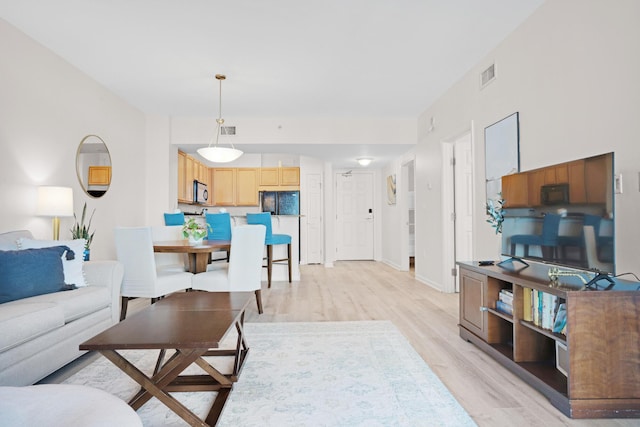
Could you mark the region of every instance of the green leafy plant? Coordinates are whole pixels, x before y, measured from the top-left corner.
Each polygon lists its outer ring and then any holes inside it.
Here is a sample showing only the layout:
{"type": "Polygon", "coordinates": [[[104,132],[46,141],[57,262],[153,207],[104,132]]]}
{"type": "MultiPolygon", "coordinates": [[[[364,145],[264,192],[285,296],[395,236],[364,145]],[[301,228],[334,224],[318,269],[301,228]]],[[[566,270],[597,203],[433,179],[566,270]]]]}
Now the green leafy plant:
{"type": "Polygon", "coordinates": [[[486,213],[488,217],[485,222],[489,223],[495,229],[495,233],[498,234],[502,232],[502,225],[504,221],[504,213],[503,206],[505,201],[502,197],[501,193],[498,193],[499,198],[496,200],[489,199],[485,204],[486,213]]]}
{"type": "Polygon", "coordinates": [[[73,226],[70,231],[71,231],[73,239],[81,239],[81,238],[86,240],[85,248],[89,250],[95,231],[90,234],[91,222],[96,209],[93,210],[89,219],[88,224],[85,224],[87,205],[85,201],[79,223],[75,213],[74,214],[74,218],[75,222],[73,226]]]}
{"type": "Polygon", "coordinates": [[[197,222],[194,218],[189,218],[184,224],[182,228],[183,237],[187,238],[191,237],[197,240],[202,239],[206,236],[209,229],[211,229],[210,224],[201,224],[197,222]]]}

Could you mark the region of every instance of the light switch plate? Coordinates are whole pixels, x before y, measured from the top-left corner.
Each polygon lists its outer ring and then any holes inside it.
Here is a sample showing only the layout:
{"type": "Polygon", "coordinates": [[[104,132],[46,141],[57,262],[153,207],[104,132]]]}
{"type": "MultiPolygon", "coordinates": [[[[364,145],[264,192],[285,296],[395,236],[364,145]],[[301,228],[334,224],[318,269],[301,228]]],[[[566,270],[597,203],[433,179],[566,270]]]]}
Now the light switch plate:
{"type": "Polygon", "coordinates": [[[618,194],[622,194],[623,192],[622,175],[620,174],[616,174],[615,177],[615,193],[618,194]]]}

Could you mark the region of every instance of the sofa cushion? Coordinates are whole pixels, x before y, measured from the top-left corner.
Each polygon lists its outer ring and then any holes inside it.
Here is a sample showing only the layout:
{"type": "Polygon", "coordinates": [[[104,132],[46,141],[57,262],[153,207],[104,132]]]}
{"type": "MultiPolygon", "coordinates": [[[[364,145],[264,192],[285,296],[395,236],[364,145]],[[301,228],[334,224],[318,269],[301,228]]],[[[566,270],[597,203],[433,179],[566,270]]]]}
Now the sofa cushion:
{"type": "Polygon", "coordinates": [[[69,253],[68,248],[62,246],[48,248],[11,251],[0,251],[0,303],[6,302],[37,295],[61,291],[68,288],[64,281],[63,267],[61,258],[65,252],[69,253]]]}
{"type": "Polygon", "coordinates": [[[20,238],[33,238],[31,232],[27,230],[18,230],[4,233],[0,233],[0,250],[18,250],[17,240],[20,238]]]}
{"type": "Polygon", "coordinates": [[[83,272],[83,253],[86,243],[86,239],[63,240],[38,240],[27,238],[18,238],[18,245],[19,249],[41,248],[53,247],[63,245],[68,246],[76,255],[72,259],[62,258],[65,281],[66,284],[78,287],[87,286],[83,272]]]}
{"type": "Polygon", "coordinates": [[[0,335],[0,353],[45,334],[64,325],[64,317],[62,308],[52,303],[41,303],[3,304],[0,309],[0,329],[2,332],[0,335]]]}
{"type": "Polygon", "coordinates": [[[34,303],[45,303],[54,304],[62,309],[64,323],[68,323],[89,314],[110,306],[111,302],[111,296],[108,288],[97,286],[89,286],[81,288],[67,291],[36,296],[25,300],[14,301],[1,306],[34,303]]]}

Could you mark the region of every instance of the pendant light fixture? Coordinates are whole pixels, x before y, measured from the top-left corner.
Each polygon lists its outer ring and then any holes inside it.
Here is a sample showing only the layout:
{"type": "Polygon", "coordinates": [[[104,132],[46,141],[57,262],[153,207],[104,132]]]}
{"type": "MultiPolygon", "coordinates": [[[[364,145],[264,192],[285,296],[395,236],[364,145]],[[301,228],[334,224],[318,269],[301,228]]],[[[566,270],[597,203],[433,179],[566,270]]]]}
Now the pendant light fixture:
{"type": "Polygon", "coordinates": [[[213,142],[213,137],[211,140],[208,147],[201,148],[197,150],[198,154],[210,161],[216,163],[225,163],[233,161],[239,158],[243,153],[242,151],[235,148],[232,142],[230,147],[223,147],[219,146],[219,139],[224,121],[221,110],[222,102],[222,81],[226,79],[226,76],[221,74],[216,74],[215,77],[219,82],[219,116],[216,120],[217,124],[215,136],[215,145],[212,146],[213,142]]]}

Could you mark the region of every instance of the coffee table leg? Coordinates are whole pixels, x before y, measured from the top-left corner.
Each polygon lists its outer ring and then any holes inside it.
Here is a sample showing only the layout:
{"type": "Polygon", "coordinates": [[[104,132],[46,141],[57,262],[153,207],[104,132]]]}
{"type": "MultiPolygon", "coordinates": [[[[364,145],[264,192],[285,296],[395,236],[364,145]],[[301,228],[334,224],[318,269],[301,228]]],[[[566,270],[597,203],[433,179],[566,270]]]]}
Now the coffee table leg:
{"type": "MultiPolygon", "coordinates": [[[[192,426],[206,427],[208,425],[187,408],[174,398],[160,388],[170,383],[173,379],[196,359],[201,355],[195,350],[184,354],[182,363],[177,364],[174,369],[169,369],[169,363],[160,371],[157,383],[153,381],[126,359],[114,350],[102,350],[101,353],[124,372],[137,382],[148,392],[138,397],[137,401],[130,404],[135,410],[141,406],[153,396],[159,400],[192,426]]],[[[200,353],[204,353],[207,349],[200,349],[200,353]]]]}
{"type": "Polygon", "coordinates": [[[233,378],[237,379],[244,363],[245,358],[249,350],[244,336],[244,328],[243,330],[245,312],[243,311],[238,322],[237,321],[235,325],[237,330],[238,335],[236,347],[236,352],[234,360],[233,378]]]}

